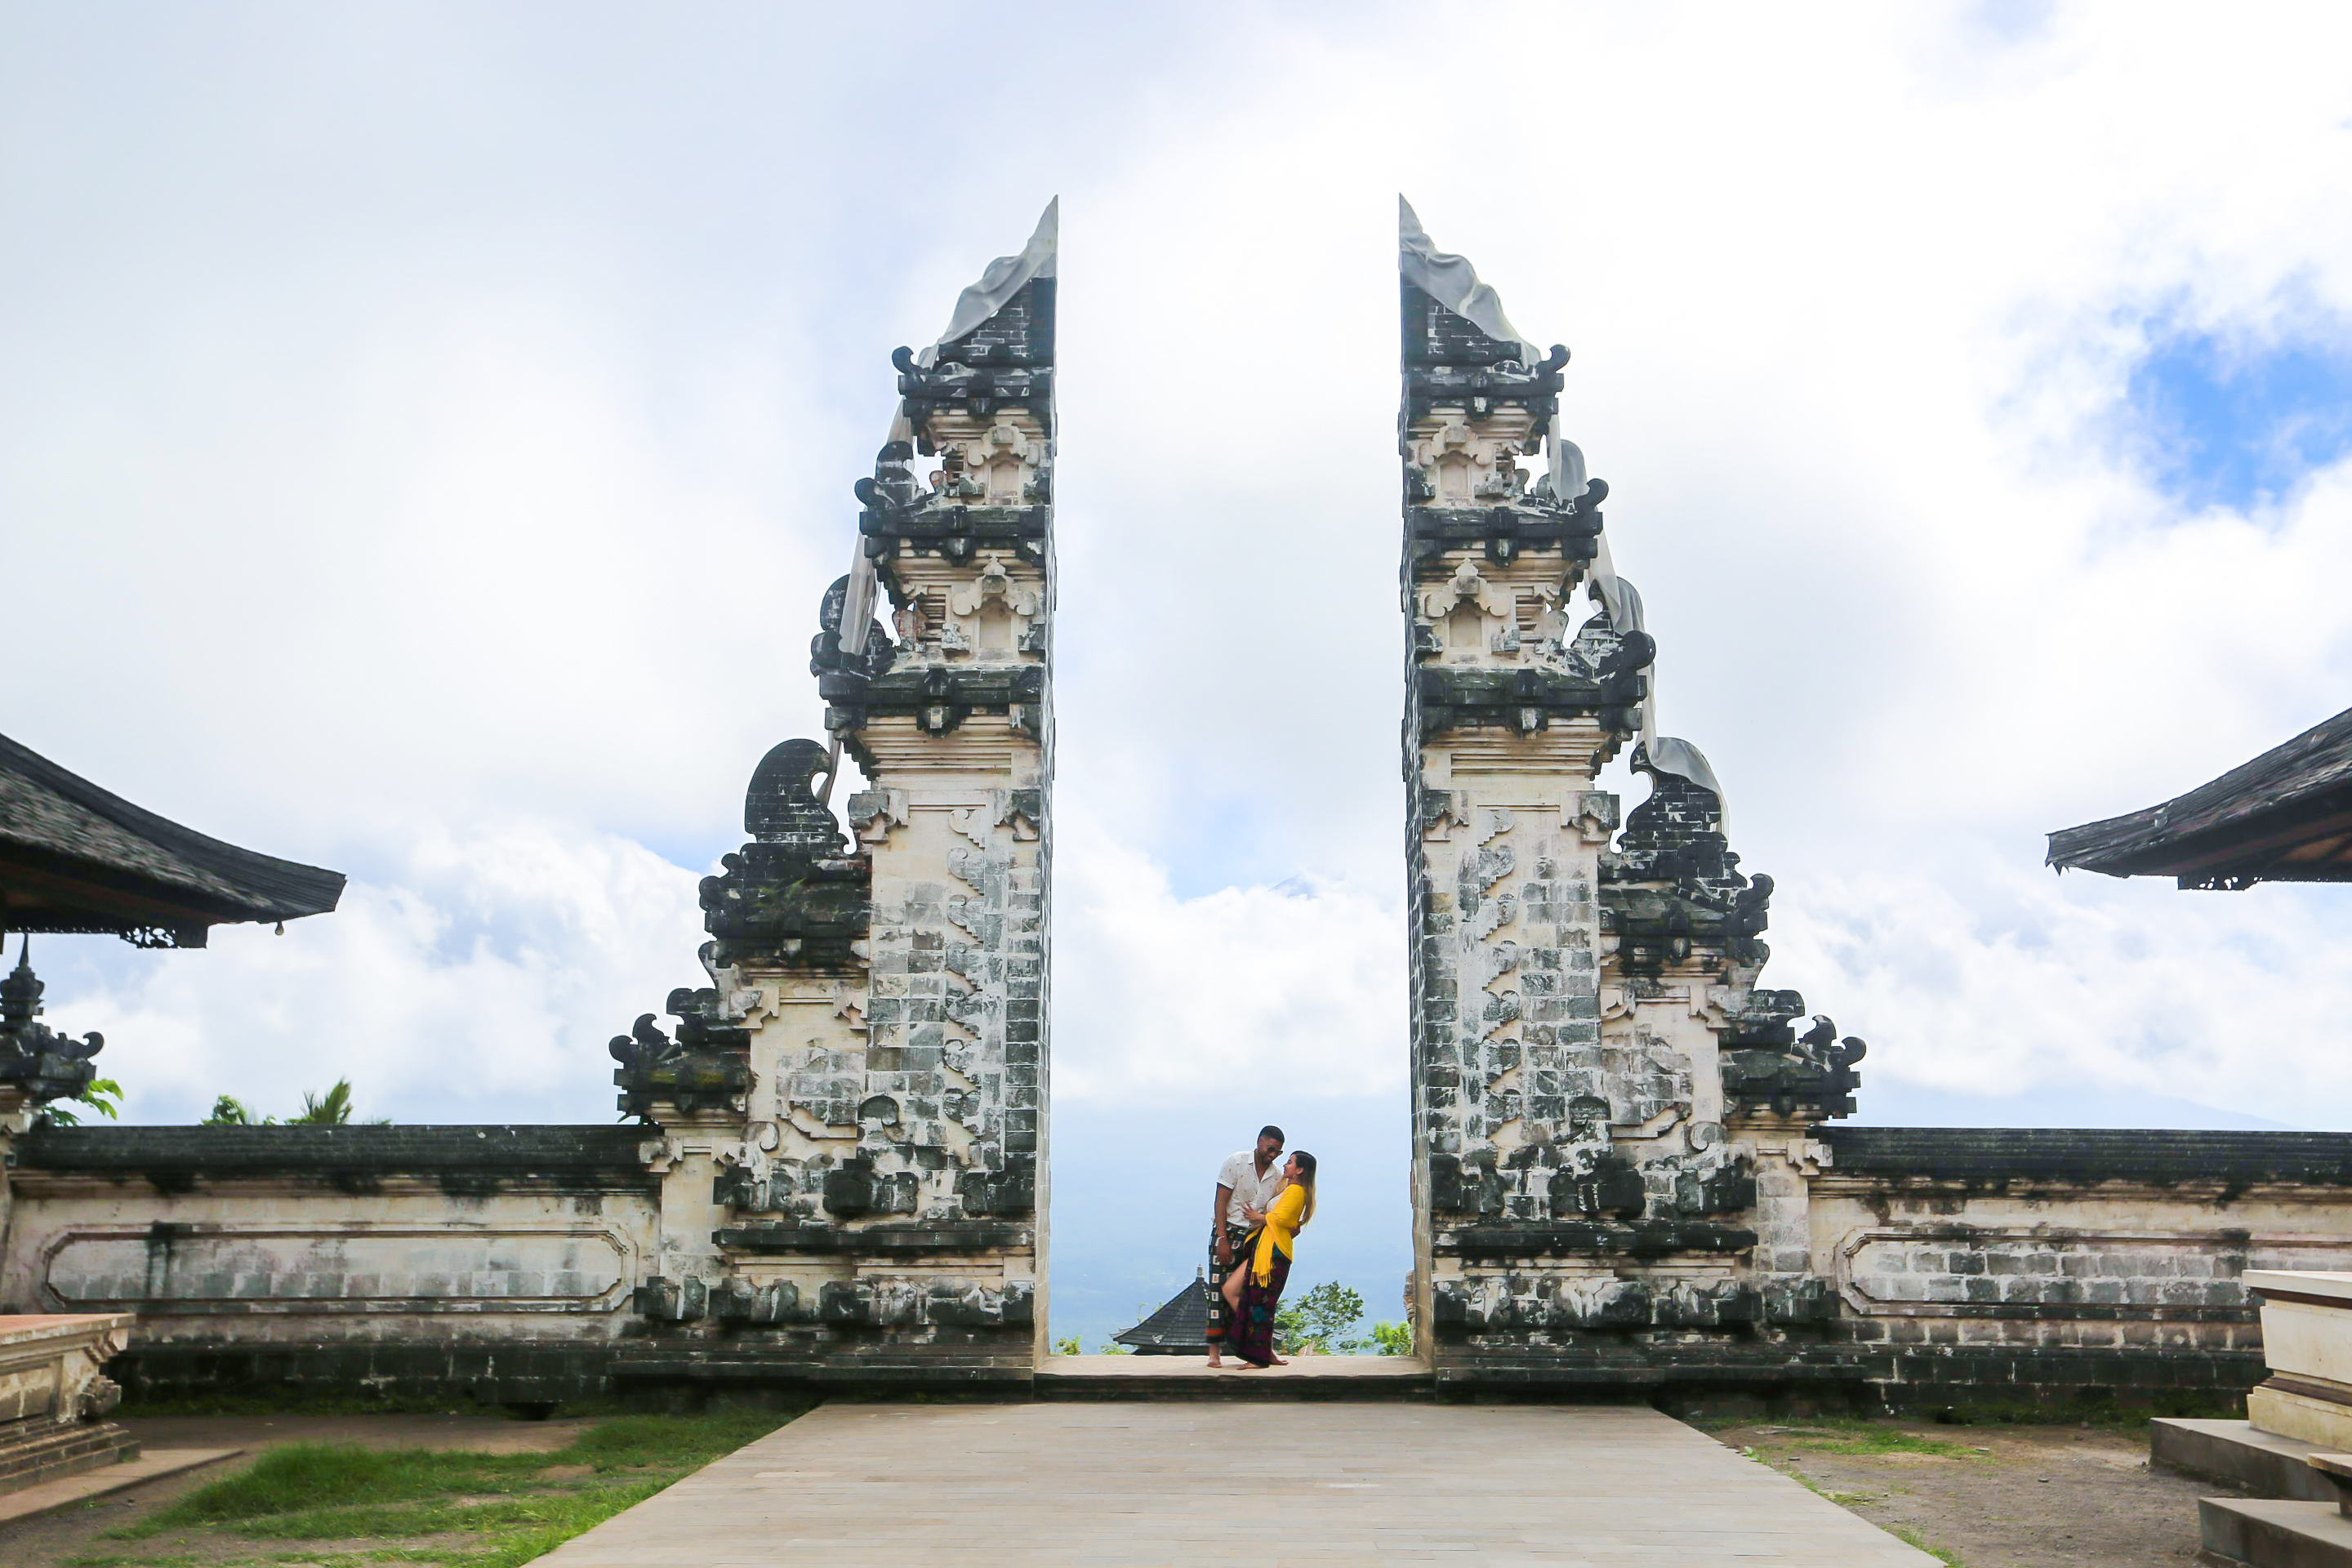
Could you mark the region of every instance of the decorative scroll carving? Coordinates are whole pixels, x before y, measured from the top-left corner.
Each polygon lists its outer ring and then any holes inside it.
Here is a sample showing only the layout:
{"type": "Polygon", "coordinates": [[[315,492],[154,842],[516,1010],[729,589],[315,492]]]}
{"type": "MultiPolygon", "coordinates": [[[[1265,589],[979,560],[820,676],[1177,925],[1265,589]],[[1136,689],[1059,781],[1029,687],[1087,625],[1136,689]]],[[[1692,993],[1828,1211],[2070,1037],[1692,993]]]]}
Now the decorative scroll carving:
{"type": "Polygon", "coordinates": [[[1834,1309],[1810,1268],[1801,1183],[1790,1171],[1805,1123],[1847,1111],[1861,1045],[1822,1026],[1801,1039],[1784,1026],[1802,1000],[1751,991],[1763,963],[1772,882],[1740,873],[1711,771],[1655,766],[1641,746],[1632,759],[1652,786],[1620,830],[1616,797],[1593,786],[1600,766],[1645,731],[1657,642],[1641,626],[1639,599],[1612,570],[1580,625],[1567,608],[1589,563],[1602,563],[1601,504],[1608,495],[1554,424],[1565,350],[1541,353],[1517,334],[1464,258],[1439,256],[1408,214],[1402,242],[1404,572],[1411,654],[1406,726],[1415,1099],[1425,1342],[1443,1368],[1509,1367],[1514,1377],[1596,1354],[1660,1366],[1706,1335],[1741,1344],[1818,1322],[1834,1309]],[[1518,461],[1541,448],[1550,472],[1534,481],[1518,461]]]}
{"type": "Polygon", "coordinates": [[[0,1086],[15,1090],[20,1103],[33,1105],[79,1097],[97,1078],[93,1059],[104,1047],[103,1036],[93,1032],[79,1039],[54,1031],[37,1021],[44,1010],[41,1002],[46,988],[29,966],[29,940],[23,942],[17,965],[0,984],[0,1086]]]}
{"type": "Polygon", "coordinates": [[[829,765],[826,748],[810,740],[780,743],[762,759],[747,791],[744,823],[751,840],[721,859],[722,873],[700,883],[708,931],[716,940],[715,961],[722,965],[783,961],[820,968],[848,968],[856,963],[854,947],[866,932],[867,863],[846,855],[840,826],[812,788],[814,778],[829,765]]]}
{"type": "Polygon", "coordinates": [[[1861,1081],[1853,1068],[1866,1056],[1867,1044],[1854,1036],[1839,1038],[1834,1024],[1825,1016],[1814,1016],[1813,1026],[1799,1037],[1790,1025],[1804,1009],[1802,996],[1792,990],[1753,991],[1747,1006],[1732,1019],[1721,1059],[1726,1104],[1747,1110],[1769,1110],[1785,1118],[1801,1112],[1831,1118],[1853,1114],[1856,1106],[1852,1093],[1861,1081]]]}
{"type": "Polygon", "coordinates": [[[670,993],[667,1009],[681,1020],[675,1041],[661,1031],[653,1014],[641,1015],[628,1035],[614,1037],[607,1048],[618,1065],[614,1075],[622,1112],[652,1122],[657,1107],[666,1105],[688,1117],[713,1111],[747,1111],[751,1076],[747,1058],[749,1032],[722,1019],[716,990],[680,988],[670,993]]]}

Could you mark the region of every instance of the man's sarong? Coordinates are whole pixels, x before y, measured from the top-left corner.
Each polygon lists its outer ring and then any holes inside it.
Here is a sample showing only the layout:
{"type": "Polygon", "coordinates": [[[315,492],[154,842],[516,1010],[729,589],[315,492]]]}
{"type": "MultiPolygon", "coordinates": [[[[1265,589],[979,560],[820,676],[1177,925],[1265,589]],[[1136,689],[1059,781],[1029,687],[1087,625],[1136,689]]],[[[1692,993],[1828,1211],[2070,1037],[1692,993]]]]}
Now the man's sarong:
{"type": "Polygon", "coordinates": [[[1275,1354],[1275,1317],[1292,1261],[1277,1247],[1273,1249],[1267,1284],[1256,1283],[1248,1258],[1236,1257],[1236,1266],[1245,1270],[1239,1311],[1230,1331],[1230,1348],[1243,1359],[1259,1367],[1271,1366],[1275,1354]]]}
{"type": "Polygon", "coordinates": [[[1205,1337],[1213,1345],[1223,1345],[1229,1335],[1229,1311],[1223,1287],[1232,1269],[1247,1267],[1254,1247],[1255,1231],[1229,1226],[1224,1230],[1231,1256],[1231,1262],[1220,1263],[1213,1237],[1209,1245],[1205,1276],[1209,1295],[1205,1337]]]}

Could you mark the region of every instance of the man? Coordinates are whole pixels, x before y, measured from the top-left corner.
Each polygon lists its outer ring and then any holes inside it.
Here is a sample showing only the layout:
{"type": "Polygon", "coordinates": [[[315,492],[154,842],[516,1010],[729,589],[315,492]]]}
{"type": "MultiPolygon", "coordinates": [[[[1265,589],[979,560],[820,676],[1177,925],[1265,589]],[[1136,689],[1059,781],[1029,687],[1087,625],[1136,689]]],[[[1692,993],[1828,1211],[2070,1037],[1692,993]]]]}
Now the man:
{"type": "Polygon", "coordinates": [[[1235,1152],[1224,1161],[1218,1173],[1213,1214],[1208,1276],[1209,1307],[1207,1328],[1208,1365],[1221,1368],[1230,1324],[1228,1306],[1223,1288],[1231,1268],[1245,1265],[1249,1253],[1244,1242],[1256,1229],[1265,1209],[1282,1184],[1281,1159],[1286,1140],[1281,1128],[1271,1125],[1262,1128],[1254,1149],[1235,1152]]]}

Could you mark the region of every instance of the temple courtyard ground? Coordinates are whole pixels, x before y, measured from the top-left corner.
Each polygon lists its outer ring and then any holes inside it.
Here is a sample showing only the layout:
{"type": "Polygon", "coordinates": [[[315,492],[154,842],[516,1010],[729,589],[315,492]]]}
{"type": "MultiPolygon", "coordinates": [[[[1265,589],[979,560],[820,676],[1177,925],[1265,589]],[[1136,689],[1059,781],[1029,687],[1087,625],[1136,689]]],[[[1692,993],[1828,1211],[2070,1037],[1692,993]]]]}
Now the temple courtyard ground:
{"type": "MultiPolygon", "coordinates": [[[[2194,1561],[2195,1499],[2214,1487],[2147,1468],[2144,1432],[2074,1426],[1942,1426],[1900,1421],[1793,1421],[1693,1427],[1642,1408],[1367,1403],[1251,1405],[1109,1401],[1003,1405],[828,1405],[760,1438],[535,1560],[552,1568],[824,1561],[838,1567],[903,1563],[1178,1563],[1277,1558],[1304,1562],[1544,1563],[1961,1563],[1967,1568],[2129,1568],[2194,1561]]],[[[447,1528],[468,1510],[561,1510],[566,1489],[595,1483],[581,1455],[609,1458],[605,1481],[657,1485],[665,1417],[629,1416],[625,1445],[609,1420],[506,1421],[494,1416],[275,1416],[131,1419],[149,1447],[236,1447],[239,1458],[0,1530],[0,1560],[13,1568],[184,1568],[409,1562],[498,1568],[526,1560],[527,1538],[447,1528]],[[190,1507],[286,1444],[320,1442],[485,1461],[510,1482],[448,1482],[489,1489],[342,1511],[332,1540],[298,1533],[333,1498],[303,1499],[312,1511],[185,1523],[190,1507]],[[401,1508],[441,1510],[436,1531],[364,1534],[372,1516],[394,1524],[401,1508]]],[[[677,1418],[678,1437],[709,1442],[709,1419],[677,1418]]]]}

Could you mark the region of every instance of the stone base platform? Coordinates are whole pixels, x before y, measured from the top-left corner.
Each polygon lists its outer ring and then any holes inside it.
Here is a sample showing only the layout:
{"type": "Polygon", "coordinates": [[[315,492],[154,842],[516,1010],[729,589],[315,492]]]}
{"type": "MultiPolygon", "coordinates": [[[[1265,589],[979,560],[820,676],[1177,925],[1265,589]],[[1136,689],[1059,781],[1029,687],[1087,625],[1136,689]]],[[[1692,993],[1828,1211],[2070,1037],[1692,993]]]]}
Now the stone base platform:
{"type": "Polygon", "coordinates": [[[2200,1501],[2201,1545],[2199,1561],[2217,1568],[2352,1568],[2352,1523],[2335,1504],[2290,1500],[2208,1499],[2200,1501]]]}
{"type": "Polygon", "coordinates": [[[2306,1462],[2319,1445],[2257,1428],[2245,1420],[2158,1418],[2150,1423],[2150,1463],[2182,1473],[2242,1487],[2254,1498],[2335,1503],[2337,1489],[2306,1462]]]}
{"type": "Polygon", "coordinates": [[[100,1418],[119,1401],[120,1391],[101,1372],[107,1361],[125,1346],[132,1319],[129,1314],[0,1315],[0,1493],[138,1458],[139,1445],[126,1429],[100,1418]]]}
{"type": "Polygon", "coordinates": [[[1271,1436],[1254,1428],[1237,1440],[1258,1450],[1238,1464],[1233,1414],[1195,1403],[1031,1403],[1018,1405],[827,1404],[538,1559],[541,1568],[691,1568],[780,1563],[1019,1564],[1025,1568],[1172,1568],[1239,1563],[1536,1568],[1790,1564],[1790,1568],[1935,1568],[1934,1559],[1769,1468],[1654,1410],[1627,1406],[1377,1405],[1288,1409],[1271,1436]]]}
{"type": "Polygon", "coordinates": [[[236,1457],[244,1450],[233,1447],[207,1449],[183,1448],[152,1450],[103,1468],[48,1479],[0,1494],[0,1526],[12,1523],[236,1457]]]}
{"type": "Polygon", "coordinates": [[[0,1425],[0,1494],[83,1471],[138,1458],[141,1446],[126,1429],[111,1422],[97,1421],[58,1423],[44,1420],[0,1425]]]}
{"type": "Polygon", "coordinates": [[[1229,1358],[1225,1369],[1211,1371],[1204,1356],[1057,1355],[1047,1358],[1034,1377],[1034,1397],[1045,1401],[1120,1400],[1331,1401],[1429,1401],[1435,1397],[1435,1378],[1427,1363],[1402,1356],[1300,1356],[1279,1367],[1243,1370],[1229,1358]]]}

